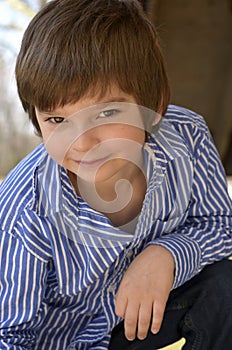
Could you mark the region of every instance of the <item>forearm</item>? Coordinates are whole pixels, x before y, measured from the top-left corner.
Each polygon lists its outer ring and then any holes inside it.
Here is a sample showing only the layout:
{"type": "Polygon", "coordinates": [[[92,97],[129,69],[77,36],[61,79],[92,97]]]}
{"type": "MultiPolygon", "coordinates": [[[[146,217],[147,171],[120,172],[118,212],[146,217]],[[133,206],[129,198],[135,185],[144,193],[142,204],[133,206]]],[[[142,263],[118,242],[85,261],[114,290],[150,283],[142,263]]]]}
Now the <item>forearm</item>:
{"type": "Polygon", "coordinates": [[[194,132],[198,136],[193,143],[192,155],[193,172],[191,194],[186,214],[186,219],[180,226],[168,233],[155,238],[150,244],[158,244],[168,249],[172,254],[175,260],[175,279],[173,287],[177,287],[201,271],[204,266],[232,255],[232,205],[228,194],[225,173],[211,137],[206,126],[204,132],[194,132]]]}
{"type": "Polygon", "coordinates": [[[201,218],[200,222],[191,223],[191,225],[186,225],[174,233],[162,236],[162,237],[149,243],[150,244],[156,244],[164,247],[172,253],[175,261],[175,278],[173,288],[175,288],[181,285],[198,273],[207,265],[219,260],[226,258],[232,254],[232,236],[230,228],[231,224],[231,217],[227,217],[219,218],[215,218],[215,220],[207,218],[201,218]]]}

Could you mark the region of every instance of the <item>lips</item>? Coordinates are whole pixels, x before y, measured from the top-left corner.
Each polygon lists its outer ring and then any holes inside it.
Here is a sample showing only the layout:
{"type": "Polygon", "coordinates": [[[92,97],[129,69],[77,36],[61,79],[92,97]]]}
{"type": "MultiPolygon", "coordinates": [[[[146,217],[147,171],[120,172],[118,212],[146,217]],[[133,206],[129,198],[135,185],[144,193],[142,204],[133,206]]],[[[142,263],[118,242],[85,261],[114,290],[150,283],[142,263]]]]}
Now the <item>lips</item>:
{"type": "Polygon", "coordinates": [[[97,167],[104,163],[105,162],[110,158],[108,157],[103,157],[103,158],[91,160],[79,160],[75,161],[79,166],[87,168],[92,168],[97,167]]]}

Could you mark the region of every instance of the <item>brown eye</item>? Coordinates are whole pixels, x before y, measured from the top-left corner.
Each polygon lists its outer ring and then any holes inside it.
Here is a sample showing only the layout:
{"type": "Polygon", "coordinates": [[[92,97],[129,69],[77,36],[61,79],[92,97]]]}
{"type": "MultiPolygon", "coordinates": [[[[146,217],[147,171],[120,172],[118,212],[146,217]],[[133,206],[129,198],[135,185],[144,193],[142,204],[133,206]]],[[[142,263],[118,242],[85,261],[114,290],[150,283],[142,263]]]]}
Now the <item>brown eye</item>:
{"type": "Polygon", "coordinates": [[[49,121],[54,124],[58,124],[63,122],[64,120],[64,118],[62,117],[50,117],[52,118],[48,118],[48,122],[49,121]]]}

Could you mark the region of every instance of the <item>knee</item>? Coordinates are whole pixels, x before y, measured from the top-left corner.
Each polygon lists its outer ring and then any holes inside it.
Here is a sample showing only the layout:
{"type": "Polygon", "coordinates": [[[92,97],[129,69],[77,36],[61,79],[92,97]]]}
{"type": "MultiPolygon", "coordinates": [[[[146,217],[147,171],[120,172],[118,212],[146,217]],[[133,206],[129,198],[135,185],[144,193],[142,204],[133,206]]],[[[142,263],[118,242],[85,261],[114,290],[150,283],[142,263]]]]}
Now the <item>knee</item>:
{"type": "Polygon", "coordinates": [[[211,294],[214,294],[222,298],[227,296],[231,298],[232,286],[232,261],[230,260],[222,260],[206,267],[203,271],[202,276],[204,287],[209,290],[207,291],[211,294]]]}

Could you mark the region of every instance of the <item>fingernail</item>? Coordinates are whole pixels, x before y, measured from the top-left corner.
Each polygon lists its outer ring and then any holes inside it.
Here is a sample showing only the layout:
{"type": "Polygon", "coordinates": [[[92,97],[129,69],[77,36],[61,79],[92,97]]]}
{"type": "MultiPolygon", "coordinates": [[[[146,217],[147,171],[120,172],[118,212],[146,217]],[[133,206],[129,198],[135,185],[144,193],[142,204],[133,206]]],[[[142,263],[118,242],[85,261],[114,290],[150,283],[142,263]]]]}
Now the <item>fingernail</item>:
{"type": "Polygon", "coordinates": [[[136,338],[134,337],[126,336],[126,337],[128,341],[132,341],[136,338]]]}
{"type": "Polygon", "coordinates": [[[152,328],[151,331],[153,334],[157,334],[159,331],[159,329],[157,328],[152,328]]]}

